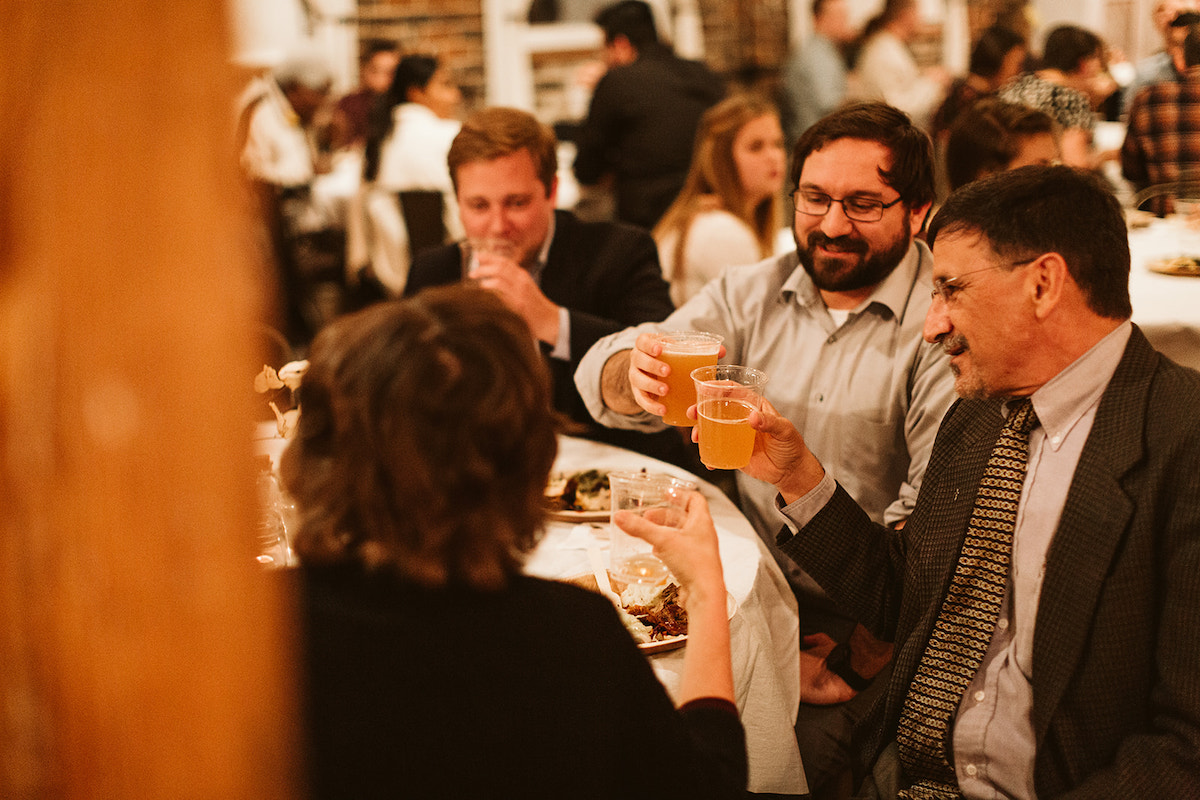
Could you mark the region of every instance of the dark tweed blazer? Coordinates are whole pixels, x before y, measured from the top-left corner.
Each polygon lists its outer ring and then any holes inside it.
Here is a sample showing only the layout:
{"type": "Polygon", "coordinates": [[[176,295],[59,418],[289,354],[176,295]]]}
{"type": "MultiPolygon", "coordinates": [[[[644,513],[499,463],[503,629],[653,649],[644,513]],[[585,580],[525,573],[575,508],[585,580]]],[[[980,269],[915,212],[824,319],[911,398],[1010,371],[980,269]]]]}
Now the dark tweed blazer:
{"type": "MultiPolygon", "coordinates": [[[[1122,360],[1103,396],[1071,486],[1059,526],[1048,552],[1033,644],[1033,723],[1037,745],[1035,780],[1038,797],[1200,798],[1200,375],[1158,355],[1135,326],[1122,360]]],[[[901,708],[952,573],[985,462],[1002,423],[998,401],[959,401],[949,410],[939,432],[914,512],[901,534],[874,526],[842,489],[806,528],[780,545],[878,636],[897,643],[894,672],[886,694],[860,729],[862,769],[867,769],[895,734],[901,708]]]]}
{"type": "MultiPolygon", "coordinates": [[[[580,359],[595,342],[605,336],[643,322],[660,321],[674,311],[667,282],[663,279],[655,242],[647,231],[624,224],[582,221],[568,211],[555,211],[555,231],[540,280],[540,288],[551,301],[569,310],[571,360],[546,359],[552,378],[555,408],[580,425],[577,433],[641,452],[694,470],[700,467],[693,454],[674,430],[652,433],[604,428],[593,420],[575,386],[573,376],[580,359]]],[[[461,251],[457,243],[424,252],[413,260],[404,294],[409,297],[424,288],[457,282],[462,278],[461,251]]]]}

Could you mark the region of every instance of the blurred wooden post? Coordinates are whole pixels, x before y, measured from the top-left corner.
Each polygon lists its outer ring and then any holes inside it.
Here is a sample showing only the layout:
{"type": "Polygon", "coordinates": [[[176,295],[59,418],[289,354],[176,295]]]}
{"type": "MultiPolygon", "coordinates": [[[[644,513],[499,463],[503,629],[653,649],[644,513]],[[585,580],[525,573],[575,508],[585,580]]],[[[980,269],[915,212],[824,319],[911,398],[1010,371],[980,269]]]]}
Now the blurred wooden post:
{"type": "Polygon", "coordinates": [[[232,101],[240,87],[229,69],[224,0],[166,4],[117,0],[104,3],[0,1],[0,39],[6,62],[0,77],[0,515],[0,796],[9,800],[60,798],[296,798],[294,687],[285,598],[253,562],[254,476],[248,435],[257,344],[252,325],[265,293],[252,262],[235,173],[232,101]]]}

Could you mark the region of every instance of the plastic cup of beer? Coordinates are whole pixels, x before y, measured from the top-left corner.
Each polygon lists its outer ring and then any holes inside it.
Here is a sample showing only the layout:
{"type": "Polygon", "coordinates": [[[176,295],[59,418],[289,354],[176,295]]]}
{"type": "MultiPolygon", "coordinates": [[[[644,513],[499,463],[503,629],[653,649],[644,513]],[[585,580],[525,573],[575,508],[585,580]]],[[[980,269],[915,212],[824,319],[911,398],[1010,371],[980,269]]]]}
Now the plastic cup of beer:
{"type": "Polygon", "coordinates": [[[713,469],[741,469],[750,462],[756,432],[749,425],[749,413],[760,408],[767,377],[761,370],[737,365],[716,365],[697,368],[692,374],[696,389],[699,432],[699,453],[702,463],[713,469]]]}
{"type": "MultiPolygon", "coordinates": [[[[696,483],[663,473],[622,471],[609,472],[612,512],[627,511],[640,515],[655,523],[672,527],[681,527],[686,517],[687,494],[696,489],[696,483]]],[[[621,530],[615,522],[611,522],[609,571],[613,579],[627,586],[652,587],[664,582],[670,572],[665,564],[654,555],[650,544],[621,530]]]]}
{"type": "Polygon", "coordinates": [[[667,408],[662,418],[665,423],[675,426],[690,427],[696,423],[686,416],[687,409],[697,401],[691,373],[696,368],[717,363],[722,337],[716,334],[690,331],[668,331],[658,334],[657,338],[663,344],[659,359],[670,366],[670,374],[663,379],[668,387],[668,392],[659,399],[667,408]]]}

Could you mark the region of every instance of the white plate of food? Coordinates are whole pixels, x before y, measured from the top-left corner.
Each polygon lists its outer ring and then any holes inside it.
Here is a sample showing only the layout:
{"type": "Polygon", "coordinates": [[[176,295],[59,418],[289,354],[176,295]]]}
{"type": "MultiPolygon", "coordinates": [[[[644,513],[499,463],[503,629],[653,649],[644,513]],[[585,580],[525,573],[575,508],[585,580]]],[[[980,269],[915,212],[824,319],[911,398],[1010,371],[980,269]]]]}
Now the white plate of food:
{"type": "MultiPolygon", "coordinates": [[[[643,653],[652,654],[677,649],[684,646],[687,641],[687,613],[678,603],[678,586],[669,580],[642,603],[632,603],[618,609],[623,622],[643,653]]],[[[587,573],[566,579],[566,582],[600,593],[595,575],[587,573]]],[[[732,594],[727,593],[727,609],[730,620],[736,612],[738,604],[732,594]]],[[[613,589],[620,590],[620,584],[614,582],[613,589]]]]}
{"type": "Polygon", "coordinates": [[[1147,268],[1156,273],[1175,276],[1185,276],[1200,277],[1200,256],[1181,256],[1183,255],[1156,259],[1147,263],[1147,268]]]}
{"type": "Polygon", "coordinates": [[[608,521],[610,517],[610,492],[607,472],[593,469],[580,471],[555,473],[551,475],[545,491],[548,515],[554,519],[573,522],[587,522],[608,521]]]}

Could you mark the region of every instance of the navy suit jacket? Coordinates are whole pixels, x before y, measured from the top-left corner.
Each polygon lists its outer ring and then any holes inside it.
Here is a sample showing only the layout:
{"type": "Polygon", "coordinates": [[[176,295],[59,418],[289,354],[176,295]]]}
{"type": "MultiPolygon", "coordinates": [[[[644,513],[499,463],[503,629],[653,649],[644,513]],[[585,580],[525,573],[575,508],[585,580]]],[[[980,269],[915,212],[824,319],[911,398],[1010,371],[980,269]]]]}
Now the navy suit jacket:
{"type": "MultiPolygon", "coordinates": [[[[552,376],[555,408],[578,424],[580,435],[625,447],[695,470],[699,462],[677,433],[670,430],[652,434],[604,428],[593,420],[572,380],[581,358],[598,339],[639,323],[662,320],[674,310],[667,283],[662,276],[656,244],[645,230],[618,223],[582,221],[568,211],[556,210],[554,233],[539,286],[548,299],[568,310],[570,321],[570,360],[545,358],[552,376]]],[[[462,279],[462,251],[456,243],[422,253],[413,260],[404,294],[408,297],[427,287],[454,283],[462,279]]],[[[543,344],[544,355],[552,348],[543,344]]]]}
{"type": "MultiPolygon", "coordinates": [[[[1039,797],[1200,797],[1200,375],[1157,354],[1136,325],[1119,366],[1105,391],[1070,488],[1059,526],[1048,552],[1032,647],[1033,725],[1036,738],[1035,784],[1039,797]]],[[[942,601],[962,543],[979,481],[1003,420],[996,401],[959,401],[949,410],[939,432],[914,511],[901,533],[874,526],[843,489],[806,527],[780,545],[877,636],[896,643],[895,667],[887,692],[863,724],[862,767],[867,769],[895,734],[902,705],[942,601]]]]}

